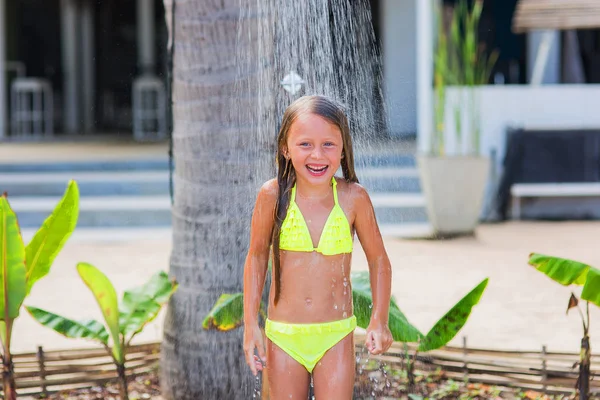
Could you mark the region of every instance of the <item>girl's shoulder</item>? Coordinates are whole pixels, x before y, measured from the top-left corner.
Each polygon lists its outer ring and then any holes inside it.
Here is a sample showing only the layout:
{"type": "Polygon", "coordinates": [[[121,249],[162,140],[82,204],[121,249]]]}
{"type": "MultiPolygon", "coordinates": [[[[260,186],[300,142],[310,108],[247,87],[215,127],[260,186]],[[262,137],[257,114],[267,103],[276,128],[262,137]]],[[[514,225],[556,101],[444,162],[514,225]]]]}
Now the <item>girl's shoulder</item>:
{"type": "Polygon", "coordinates": [[[257,203],[259,203],[267,206],[267,207],[275,205],[277,201],[279,190],[277,181],[276,177],[267,181],[263,184],[259,190],[257,197],[257,203]]]}
{"type": "Polygon", "coordinates": [[[360,184],[356,182],[347,182],[344,178],[340,178],[336,177],[338,196],[341,200],[342,197],[344,201],[352,205],[361,204],[365,204],[365,202],[370,202],[368,193],[366,189],[360,184]]]}

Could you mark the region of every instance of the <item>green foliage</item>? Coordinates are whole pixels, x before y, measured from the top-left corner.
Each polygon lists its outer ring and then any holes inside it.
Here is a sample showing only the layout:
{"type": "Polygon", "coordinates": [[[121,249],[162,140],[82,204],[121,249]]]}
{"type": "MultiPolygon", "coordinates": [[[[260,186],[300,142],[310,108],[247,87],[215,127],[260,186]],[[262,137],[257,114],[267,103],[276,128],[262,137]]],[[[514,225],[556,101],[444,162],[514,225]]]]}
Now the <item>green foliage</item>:
{"type": "Polygon", "coordinates": [[[145,326],[156,318],[161,309],[168,301],[177,288],[177,284],[169,279],[168,275],[164,271],[160,271],[152,276],[148,282],[139,287],[131,289],[125,291],[123,297],[120,307],[119,332],[125,336],[131,334],[132,337],[142,331],[145,326]]]}
{"type": "MultiPolygon", "coordinates": [[[[462,328],[466,322],[473,308],[479,301],[488,283],[487,277],[465,296],[442,317],[426,335],[422,334],[417,328],[410,323],[397,304],[396,300],[392,297],[390,302],[389,317],[389,327],[395,341],[406,342],[420,342],[419,351],[427,351],[439,348],[447,344],[462,328]]],[[[243,324],[243,293],[222,294],[203,321],[203,328],[225,331],[237,328],[243,324]]],[[[354,314],[357,319],[357,325],[362,328],[367,328],[371,317],[373,301],[368,271],[352,272],[351,277],[354,314]]]]}
{"type": "Polygon", "coordinates": [[[583,287],[581,298],[600,306],[600,270],[581,262],[534,253],[529,256],[529,264],[553,280],[565,286],[573,284],[583,287]]]}
{"type": "Polygon", "coordinates": [[[106,323],[108,330],[113,341],[113,355],[116,361],[120,363],[124,363],[124,354],[120,339],[119,318],[117,294],[110,280],[99,270],[90,264],[84,263],[78,263],[77,269],[80,276],[85,283],[92,292],[100,308],[106,323]]]}
{"type": "MultiPolygon", "coordinates": [[[[435,124],[435,132],[432,150],[434,154],[444,155],[445,151],[444,134],[444,121],[446,110],[446,90],[448,86],[461,87],[471,89],[476,86],[486,84],[498,58],[498,51],[492,51],[488,56],[480,43],[478,32],[483,3],[479,0],[474,1],[471,9],[466,0],[459,0],[453,11],[449,26],[445,25],[442,10],[443,4],[436,11],[437,22],[437,38],[434,54],[435,124]]],[[[456,135],[459,142],[463,127],[468,127],[473,130],[473,142],[472,147],[476,152],[479,147],[480,128],[478,102],[474,97],[474,90],[468,90],[463,93],[467,98],[460,101],[453,113],[456,126],[456,135]],[[468,121],[463,121],[464,115],[468,121]]]]}
{"type": "Polygon", "coordinates": [[[45,310],[30,306],[26,306],[27,311],[31,314],[31,316],[42,324],[69,338],[80,338],[91,339],[99,341],[108,346],[109,334],[105,327],[99,322],[95,320],[75,321],[58,315],[45,310]]]}
{"type": "Polygon", "coordinates": [[[64,194],[60,201],[38,230],[29,244],[25,246],[23,242],[18,223],[17,216],[11,208],[6,195],[0,196],[0,337],[3,347],[2,357],[3,363],[3,383],[7,398],[16,397],[10,349],[13,322],[19,315],[20,308],[36,282],[47,275],[54,260],[75,228],[77,222],[79,209],[79,191],[75,181],[70,181],[64,194]]]}
{"type": "Polygon", "coordinates": [[[99,270],[91,264],[79,263],[77,269],[82,279],[92,292],[101,310],[106,325],[94,320],[75,321],[35,307],[26,307],[31,316],[42,324],[69,338],[84,338],[99,341],[109,350],[109,336],[112,340],[112,355],[116,364],[123,364],[127,347],[135,335],[142,331],[143,327],[157,316],[160,310],[168,301],[179,285],[170,279],[166,273],[161,271],[153,275],[147,283],[137,288],[125,291],[120,307],[118,302],[115,290],[109,279],[99,270]]]}
{"type": "MultiPolygon", "coordinates": [[[[352,272],[351,275],[352,289],[354,309],[354,314],[357,319],[357,325],[362,328],[367,328],[370,321],[372,309],[372,296],[368,271],[352,272]]],[[[409,322],[398,306],[393,296],[390,302],[389,320],[388,324],[393,337],[395,341],[408,342],[418,342],[424,335],[415,327],[409,322]]]]}
{"type": "Polygon", "coordinates": [[[204,329],[217,329],[223,331],[228,331],[236,328],[242,325],[243,321],[243,293],[236,293],[234,294],[222,294],[203,321],[202,325],[204,329]]]}
{"type": "Polygon", "coordinates": [[[76,321],[67,318],[39,308],[28,306],[26,308],[33,318],[45,326],[66,337],[90,339],[101,343],[112,357],[117,369],[121,390],[121,399],[128,399],[125,371],[125,354],[132,339],[151,321],[156,318],[160,310],[169,300],[172,295],[177,289],[178,285],[174,280],[170,280],[167,274],[161,271],[153,275],[148,282],[139,287],[125,291],[120,307],[117,299],[116,292],[111,282],[102,272],[92,265],[87,263],[78,263],[77,269],[80,276],[93,294],[102,312],[106,326],[96,320],[76,321]],[[112,351],[109,345],[109,336],[112,340],[112,351]]]}
{"type": "Polygon", "coordinates": [[[11,208],[5,196],[1,196],[0,201],[0,260],[2,269],[0,275],[0,319],[7,322],[15,318],[19,315],[19,310],[26,295],[26,281],[25,248],[21,237],[16,215],[11,208]]]}
{"type": "Polygon", "coordinates": [[[591,357],[589,333],[590,321],[589,304],[592,303],[600,307],[600,270],[586,264],[577,261],[534,253],[529,255],[529,264],[553,280],[565,286],[573,285],[584,286],[580,297],[586,301],[586,310],[585,315],[579,307],[579,301],[573,292],[568,300],[567,312],[572,308],[577,308],[581,316],[583,328],[583,337],[581,341],[581,346],[579,366],[579,376],[577,382],[577,386],[578,398],[587,399],[589,395],[589,388],[591,357]]]}
{"type": "Polygon", "coordinates": [[[69,184],[65,194],[56,207],[54,211],[44,222],[31,241],[26,248],[27,272],[27,286],[26,293],[29,294],[34,284],[41,278],[48,274],[51,265],[68,238],[75,228],[79,211],[79,195],[77,185],[72,180],[69,184]]]}
{"type": "Polygon", "coordinates": [[[436,323],[419,344],[419,351],[424,352],[442,347],[455,337],[466,322],[473,308],[479,301],[488,283],[488,278],[486,278],[466,295],[439,320],[436,323]]]}

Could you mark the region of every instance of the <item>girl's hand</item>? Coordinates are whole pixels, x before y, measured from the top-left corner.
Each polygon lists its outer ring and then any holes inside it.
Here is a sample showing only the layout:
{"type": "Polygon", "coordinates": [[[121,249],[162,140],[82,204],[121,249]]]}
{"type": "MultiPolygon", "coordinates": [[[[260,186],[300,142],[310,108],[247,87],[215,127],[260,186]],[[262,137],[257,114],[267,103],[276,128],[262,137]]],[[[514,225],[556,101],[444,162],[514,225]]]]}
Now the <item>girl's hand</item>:
{"type": "Polygon", "coordinates": [[[366,342],[366,346],[368,350],[371,354],[381,354],[388,350],[393,342],[393,338],[388,326],[387,323],[383,323],[371,321],[367,329],[366,342]]]}
{"type": "Polygon", "coordinates": [[[255,377],[258,371],[263,371],[263,366],[266,361],[265,350],[262,333],[258,325],[253,325],[251,326],[244,326],[244,345],[243,343],[246,361],[250,368],[255,377]],[[258,352],[258,357],[254,353],[255,347],[258,352]]]}

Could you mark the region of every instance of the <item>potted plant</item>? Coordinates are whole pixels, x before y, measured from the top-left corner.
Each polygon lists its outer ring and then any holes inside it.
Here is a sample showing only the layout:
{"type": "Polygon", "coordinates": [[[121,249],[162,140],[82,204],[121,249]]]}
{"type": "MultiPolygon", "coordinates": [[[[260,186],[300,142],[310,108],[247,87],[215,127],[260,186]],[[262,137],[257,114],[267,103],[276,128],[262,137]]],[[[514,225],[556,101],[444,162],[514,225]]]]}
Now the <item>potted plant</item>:
{"type": "Polygon", "coordinates": [[[441,237],[473,233],[479,221],[490,163],[489,158],[481,155],[479,149],[481,129],[477,86],[486,84],[497,58],[497,52],[493,51],[488,56],[479,42],[478,29],[483,5],[481,0],[474,1],[470,8],[465,0],[459,0],[449,16],[449,24],[444,23],[442,13],[438,12],[438,29],[434,57],[435,126],[430,153],[418,155],[417,160],[422,189],[426,199],[428,215],[436,236],[441,237]]]}

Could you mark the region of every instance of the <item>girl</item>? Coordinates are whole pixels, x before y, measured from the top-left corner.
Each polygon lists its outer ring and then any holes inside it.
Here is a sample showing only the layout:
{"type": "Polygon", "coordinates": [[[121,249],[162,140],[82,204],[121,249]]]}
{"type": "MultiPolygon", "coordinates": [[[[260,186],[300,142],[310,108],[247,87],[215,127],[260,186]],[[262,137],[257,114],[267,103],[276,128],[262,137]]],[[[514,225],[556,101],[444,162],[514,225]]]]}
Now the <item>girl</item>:
{"type": "Polygon", "coordinates": [[[249,252],[246,259],[244,277],[244,348],[246,360],[254,375],[264,367],[269,369],[268,379],[272,399],[307,399],[311,373],[316,399],[351,399],[354,385],[355,359],[353,332],[357,324],[353,311],[350,271],[354,232],[358,236],[368,260],[373,298],[372,316],[367,331],[367,348],[373,354],[380,354],[390,347],[393,339],[388,327],[388,315],[391,292],[391,269],[369,196],[355,175],[352,144],[347,120],[340,106],[324,96],[304,96],[291,104],[285,112],[278,138],[277,159],[278,167],[277,178],[266,182],[259,191],[252,219],[249,252]],[[271,245],[273,254],[273,271],[265,333],[267,338],[266,352],[257,318],[266,274],[271,245]],[[344,179],[334,177],[341,163],[344,179]]]}

